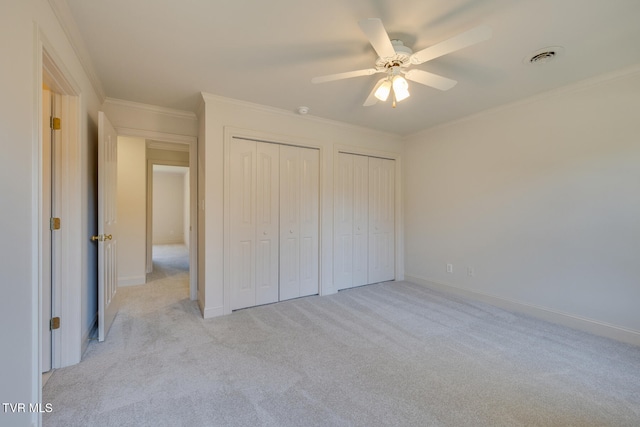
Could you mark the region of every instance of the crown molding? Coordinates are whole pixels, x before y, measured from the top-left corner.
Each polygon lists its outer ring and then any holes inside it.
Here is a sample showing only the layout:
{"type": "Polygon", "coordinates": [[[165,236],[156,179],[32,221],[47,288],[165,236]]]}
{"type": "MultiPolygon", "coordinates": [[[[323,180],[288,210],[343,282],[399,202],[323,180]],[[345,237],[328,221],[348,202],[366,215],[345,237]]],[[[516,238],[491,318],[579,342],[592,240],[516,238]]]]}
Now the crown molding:
{"type": "Polygon", "coordinates": [[[176,143],[160,141],[152,140],[148,140],[146,144],[146,148],[151,149],[164,150],[168,151],[172,151],[189,152],[189,145],[185,143],[176,143]]]}
{"type": "Polygon", "coordinates": [[[69,8],[66,0],[48,0],[50,6],[73,49],[89,80],[96,93],[101,104],[105,101],[106,95],[101,82],[94,68],[91,58],[72,14],[69,8]]]}
{"type": "Polygon", "coordinates": [[[108,104],[146,112],[150,112],[155,114],[159,114],[184,119],[197,120],[197,116],[194,112],[169,108],[153,105],[107,97],[104,101],[104,104],[108,104]]]}
{"type": "Polygon", "coordinates": [[[116,127],[116,130],[119,136],[123,136],[139,138],[176,144],[195,144],[197,141],[197,137],[193,136],[174,134],[149,130],[128,128],[124,127],[116,127]]]}

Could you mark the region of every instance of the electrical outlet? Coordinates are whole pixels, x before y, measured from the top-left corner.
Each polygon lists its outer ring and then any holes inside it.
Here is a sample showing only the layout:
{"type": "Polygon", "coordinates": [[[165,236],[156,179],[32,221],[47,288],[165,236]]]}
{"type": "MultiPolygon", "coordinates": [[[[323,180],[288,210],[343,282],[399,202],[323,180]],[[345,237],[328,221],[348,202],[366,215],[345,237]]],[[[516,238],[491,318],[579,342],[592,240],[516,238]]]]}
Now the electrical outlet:
{"type": "Polygon", "coordinates": [[[471,277],[475,276],[474,275],[474,268],[470,266],[467,269],[467,275],[471,277]]]}
{"type": "Polygon", "coordinates": [[[447,264],[446,269],[447,269],[447,273],[453,273],[453,264],[447,264]]]}

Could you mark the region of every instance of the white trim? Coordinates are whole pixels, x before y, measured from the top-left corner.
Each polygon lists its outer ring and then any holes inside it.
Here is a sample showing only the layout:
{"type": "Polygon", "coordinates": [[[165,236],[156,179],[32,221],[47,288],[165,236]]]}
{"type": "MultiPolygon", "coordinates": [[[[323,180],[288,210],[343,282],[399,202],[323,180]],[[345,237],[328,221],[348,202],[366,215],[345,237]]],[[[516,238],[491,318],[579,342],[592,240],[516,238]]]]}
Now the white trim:
{"type": "Polygon", "coordinates": [[[540,306],[530,304],[519,301],[464,289],[455,285],[415,276],[407,275],[404,280],[433,289],[484,302],[505,309],[526,314],[552,323],[558,324],[590,333],[635,345],[640,345],[640,331],[632,330],[611,324],[540,306]]]}
{"type": "MultiPolygon", "coordinates": [[[[301,115],[296,112],[269,106],[224,97],[204,92],[200,92],[205,104],[208,101],[225,103],[252,110],[257,111],[287,116],[296,117],[296,119],[305,120],[344,129],[356,131],[379,136],[386,136],[395,140],[401,136],[399,134],[377,130],[334,120],[322,118],[308,114],[306,115],[301,115]]],[[[200,110],[202,106],[197,107],[200,110]]]]}
{"type": "Polygon", "coordinates": [[[197,116],[194,112],[182,110],[168,108],[147,104],[119,99],[111,98],[107,97],[104,101],[104,104],[112,104],[110,105],[125,107],[131,109],[136,109],[141,111],[152,112],[150,113],[165,115],[178,118],[185,118],[194,120],[197,120],[197,116]]]}
{"type": "Polygon", "coordinates": [[[203,319],[207,319],[221,316],[227,313],[224,312],[224,307],[220,306],[216,307],[208,308],[203,307],[201,303],[199,302],[200,309],[203,315],[203,319]]]}
{"type": "MultiPolygon", "coordinates": [[[[31,402],[42,402],[42,326],[42,265],[40,251],[42,240],[41,226],[42,222],[42,211],[41,204],[43,181],[41,164],[43,156],[42,151],[42,139],[43,131],[41,123],[43,111],[42,107],[43,53],[43,37],[38,26],[34,23],[34,99],[33,103],[34,127],[32,146],[32,150],[35,154],[32,158],[32,242],[32,271],[31,292],[32,296],[31,307],[34,321],[31,326],[31,370],[33,374],[31,378],[31,402]]],[[[31,414],[32,425],[42,426],[42,414],[31,414]]]]}
{"type": "Polygon", "coordinates": [[[173,143],[161,141],[156,141],[150,140],[152,141],[147,141],[146,148],[151,149],[170,151],[174,151],[187,152],[189,151],[189,145],[182,143],[173,143]]]}
{"type": "Polygon", "coordinates": [[[146,276],[144,275],[136,275],[138,276],[133,276],[119,277],[118,280],[118,287],[136,286],[145,284],[146,282],[146,276]]]}
{"type": "Polygon", "coordinates": [[[196,144],[198,137],[185,135],[176,134],[154,131],[121,127],[116,127],[116,130],[119,136],[124,136],[141,138],[155,140],[154,142],[164,142],[180,144],[196,144]]]}
{"type": "Polygon", "coordinates": [[[78,59],[89,79],[101,103],[105,100],[106,96],[100,80],[91,61],[91,57],[71,12],[69,8],[66,0],[49,0],[49,4],[72,47],[78,59]]]}
{"type": "MultiPolygon", "coordinates": [[[[82,284],[81,237],[82,227],[73,227],[73,224],[82,224],[81,170],[81,155],[82,151],[81,136],[81,92],[80,88],[38,25],[34,23],[34,128],[33,153],[32,179],[33,185],[32,212],[33,230],[33,258],[32,307],[36,321],[32,328],[32,347],[35,352],[32,356],[33,373],[32,398],[34,402],[40,402],[42,397],[42,347],[42,276],[40,246],[42,242],[42,174],[42,138],[43,134],[42,103],[43,78],[46,70],[55,91],[61,94],[64,101],[61,116],[64,120],[60,137],[62,150],[60,193],[62,226],[60,230],[61,254],[59,268],[64,287],[58,283],[52,291],[53,304],[52,315],[61,317],[61,329],[52,335],[53,356],[52,369],[79,363],[81,357],[82,343],[82,312],[81,293],[82,284]]],[[[33,414],[32,422],[41,426],[41,414],[33,414]]]]}

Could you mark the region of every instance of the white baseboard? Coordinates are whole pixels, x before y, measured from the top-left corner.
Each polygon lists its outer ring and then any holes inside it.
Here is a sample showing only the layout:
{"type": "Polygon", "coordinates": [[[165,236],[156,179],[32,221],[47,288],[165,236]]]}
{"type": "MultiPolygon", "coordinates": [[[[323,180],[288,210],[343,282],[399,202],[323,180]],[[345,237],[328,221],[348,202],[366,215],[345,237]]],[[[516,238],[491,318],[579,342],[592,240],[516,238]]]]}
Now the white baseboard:
{"type": "Polygon", "coordinates": [[[640,346],[640,331],[633,330],[599,321],[543,307],[505,298],[464,289],[453,285],[426,278],[408,275],[404,275],[406,281],[422,285],[429,288],[480,301],[505,309],[526,314],[550,322],[631,344],[640,346]]]}
{"type": "Polygon", "coordinates": [[[225,313],[222,306],[216,307],[212,307],[208,308],[203,306],[200,301],[202,300],[198,300],[198,305],[202,314],[204,319],[206,319],[221,316],[225,313]]]}
{"type": "Polygon", "coordinates": [[[159,239],[153,241],[152,243],[153,245],[174,244],[185,244],[185,240],[183,236],[177,236],[177,237],[157,238],[159,239]]]}
{"type": "Polygon", "coordinates": [[[122,286],[124,287],[129,286],[133,286],[142,285],[146,283],[146,275],[140,275],[136,276],[118,277],[118,287],[122,286]]]}

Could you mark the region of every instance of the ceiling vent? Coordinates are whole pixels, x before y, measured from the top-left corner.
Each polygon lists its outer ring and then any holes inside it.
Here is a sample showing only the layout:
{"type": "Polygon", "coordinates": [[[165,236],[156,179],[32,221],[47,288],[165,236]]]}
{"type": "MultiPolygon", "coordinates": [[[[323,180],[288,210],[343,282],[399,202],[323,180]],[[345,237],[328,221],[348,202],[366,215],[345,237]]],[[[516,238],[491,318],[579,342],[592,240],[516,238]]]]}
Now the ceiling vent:
{"type": "Polygon", "coordinates": [[[524,58],[523,61],[526,64],[545,64],[551,61],[556,59],[564,53],[564,49],[559,46],[553,46],[537,50],[524,58]]]}

